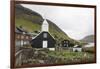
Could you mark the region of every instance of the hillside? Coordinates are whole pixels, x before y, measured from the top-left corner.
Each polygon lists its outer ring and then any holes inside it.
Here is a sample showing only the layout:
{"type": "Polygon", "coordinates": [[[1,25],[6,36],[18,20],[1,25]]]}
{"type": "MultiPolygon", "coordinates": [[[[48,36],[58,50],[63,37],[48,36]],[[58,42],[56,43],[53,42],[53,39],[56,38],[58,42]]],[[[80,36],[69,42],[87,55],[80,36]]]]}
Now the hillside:
{"type": "MultiPolygon", "coordinates": [[[[18,4],[17,3],[15,7],[17,8],[15,9],[16,11],[15,15],[16,13],[15,18],[15,24],[17,27],[21,26],[25,27],[23,28],[30,32],[39,31],[41,31],[41,26],[44,19],[43,18],[40,14],[34,11],[24,7],[18,4]]],[[[74,39],[69,38],[67,34],[63,31],[54,23],[48,19],[47,18],[47,22],[49,23],[49,30],[52,35],[57,39],[55,40],[59,40],[59,42],[62,40],[66,39],[71,41],[73,43],[74,42],[78,42],[73,40],[74,39]]]]}
{"type": "Polygon", "coordinates": [[[27,29],[27,31],[32,32],[36,30],[40,30],[40,26],[43,21],[43,19],[41,15],[33,11],[18,4],[16,4],[16,10],[15,8],[16,12],[15,15],[16,13],[15,18],[15,22],[16,26],[20,27],[18,26],[24,26],[25,29],[27,29]]]}
{"type": "Polygon", "coordinates": [[[86,43],[90,43],[94,42],[94,35],[90,35],[85,37],[81,40],[79,40],[86,43]]]}

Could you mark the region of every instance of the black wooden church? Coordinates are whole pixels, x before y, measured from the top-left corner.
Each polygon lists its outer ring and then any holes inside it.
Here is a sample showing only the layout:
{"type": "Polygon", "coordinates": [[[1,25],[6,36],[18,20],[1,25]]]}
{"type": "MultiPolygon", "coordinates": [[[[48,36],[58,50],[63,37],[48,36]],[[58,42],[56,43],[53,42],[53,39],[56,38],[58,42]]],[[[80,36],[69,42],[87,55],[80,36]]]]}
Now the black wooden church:
{"type": "Polygon", "coordinates": [[[40,33],[32,39],[31,43],[30,41],[32,47],[35,48],[54,48],[55,47],[55,43],[56,43],[55,39],[49,32],[49,25],[47,21],[45,20],[44,20],[42,25],[42,29],[40,33]]]}

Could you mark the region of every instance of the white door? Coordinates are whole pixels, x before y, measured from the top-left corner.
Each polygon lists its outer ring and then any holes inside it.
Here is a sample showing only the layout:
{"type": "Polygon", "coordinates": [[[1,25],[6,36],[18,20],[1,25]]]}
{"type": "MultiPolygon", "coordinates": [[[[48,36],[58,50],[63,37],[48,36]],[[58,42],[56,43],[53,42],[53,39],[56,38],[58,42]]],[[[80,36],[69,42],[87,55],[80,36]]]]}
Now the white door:
{"type": "Polygon", "coordinates": [[[43,48],[47,48],[48,44],[48,42],[47,41],[43,41],[42,45],[43,43],[43,48]]]}

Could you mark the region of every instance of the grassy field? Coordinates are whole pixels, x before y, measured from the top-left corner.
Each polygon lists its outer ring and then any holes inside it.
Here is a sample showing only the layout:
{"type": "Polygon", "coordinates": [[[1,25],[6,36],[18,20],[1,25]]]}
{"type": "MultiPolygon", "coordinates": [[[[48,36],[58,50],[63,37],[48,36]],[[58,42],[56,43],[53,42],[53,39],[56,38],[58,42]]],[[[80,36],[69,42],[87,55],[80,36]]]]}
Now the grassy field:
{"type": "MultiPolygon", "coordinates": [[[[61,62],[62,63],[75,63],[73,62],[77,63],[88,62],[93,62],[94,58],[94,54],[93,53],[83,52],[74,52],[64,51],[60,52],[54,51],[49,51],[48,55],[51,56],[52,56],[63,59],[61,62]]],[[[59,62],[58,61],[58,63],[59,63],[59,62]]]]}
{"type": "Polygon", "coordinates": [[[25,29],[29,32],[34,32],[32,31],[40,30],[41,27],[39,27],[41,26],[35,23],[31,23],[33,22],[26,20],[22,18],[16,18],[15,22],[17,23],[15,23],[17,27],[21,26],[25,27],[23,28],[25,29]]]}
{"type": "Polygon", "coordinates": [[[95,47],[93,46],[94,47],[89,47],[83,48],[83,51],[86,52],[91,53],[95,53],[95,47]]]}
{"type": "Polygon", "coordinates": [[[41,49],[39,50],[30,48],[26,49],[28,48],[24,49],[23,53],[25,54],[23,54],[25,59],[23,59],[23,65],[26,64],[66,64],[81,63],[89,63],[94,62],[94,57],[95,59],[94,55],[95,57],[94,53],[82,52],[76,52],[62,51],[58,52],[60,51],[51,51],[47,49],[41,49]]]}

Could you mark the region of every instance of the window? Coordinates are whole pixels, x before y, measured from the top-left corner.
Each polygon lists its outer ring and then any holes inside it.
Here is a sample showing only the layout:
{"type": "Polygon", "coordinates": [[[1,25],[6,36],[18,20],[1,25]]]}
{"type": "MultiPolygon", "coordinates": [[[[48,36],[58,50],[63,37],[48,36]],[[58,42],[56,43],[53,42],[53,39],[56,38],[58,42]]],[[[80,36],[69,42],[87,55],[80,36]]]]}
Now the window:
{"type": "Polygon", "coordinates": [[[66,43],[64,43],[64,47],[68,47],[68,44],[66,43]]]}
{"type": "Polygon", "coordinates": [[[26,39],[29,39],[29,36],[26,36],[26,39]]]}
{"type": "Polygon", "coordinates": [[[45,38],[47,38],[47,33],[44,33],[43,36],[45,38]]]}
{"type": "Polygon", "coordinates": [[[66,44],[64,44],[64,47],[66,47],[66,44]]]}
{"type": "Polygon", "coordinates": [[[20,40],[16,40],[16,44],[14,45],[19,46],[21,45],[21,44],[20,40]]]}
{"type": "Polygon", "coordinates": [[[64,43],[68,43],[68,41],[64,41],[64,43]]]}
{"type": "Polygon", "coordinates": [[[21,39],[24,39],[24,35],[21,35],[21,39]]]}
{"type": "Polygon", "coordinates": [[[22,41],[21,39],[21,47],[23,47],[24,43],[23,39],[22,41]]]}

